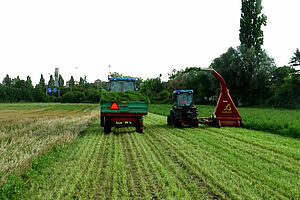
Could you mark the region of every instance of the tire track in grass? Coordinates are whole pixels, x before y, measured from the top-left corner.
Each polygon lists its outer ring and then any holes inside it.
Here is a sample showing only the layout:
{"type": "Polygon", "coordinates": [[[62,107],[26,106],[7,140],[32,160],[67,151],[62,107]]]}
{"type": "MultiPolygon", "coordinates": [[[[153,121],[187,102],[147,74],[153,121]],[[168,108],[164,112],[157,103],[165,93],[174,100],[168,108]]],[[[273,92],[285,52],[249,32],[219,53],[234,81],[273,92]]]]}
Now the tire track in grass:
{"type": "Polygon", "coordinates": [[[28,186],[29,190],[24,193],[24,199],[32,198],[36,198],[38,199],[47,197],[48,199],[59,198],[60,193],[68,180],[72,175],[73,171],[73,167],[77,165],[77,159],[81,153],[83,147],[81,140],[77,140],[71,144],[80,147],[75,151],[71,151],[74,149],[69,145],[67,145],[63,152],[61,152],[59,157],[47,168],[43,168],[43,170],[39,172],[28,180],[28,186]],[[59,164],[62,160],[67,161],[62,164],[59,164]]]}
{"type": "Polygon", "coordinates": [[[125,159],[124,166],[125,173],[127,177],[126,184],[127,182],[127,184],[129,196],[131,198],[140,196],[139,195],[139,193],[137,189],[135,183],[136,185],[135,179],[137,179],[137,178],[133,176],[136,175],[136,174],[132,172],[130,162],[130,158],[132,158],[128,155],[130,150],[129,151],[128,143],[126,142],[124,137],[122,137],[121,140],[121,144],[122,150],[124,153],[124,161],[125,159]]]}
{"type": "Polygon", "coordinates": [[[135,134],[132,140],[134,141],[135,148],[138,150],[140,155],[141,155],[141,159],[140,162],[142,163],[144,171],[144,175],[146,176],[147,182],[147,189],[151,195],[151,199],[155,199],[161,196],[162,189],[160,185],[159,184],[159,180],[155,173],[157,173],[155,167],[153,163],[153,159],[149,159],[149,156],[147,156],[143,148],[141,151],[141,146],[139,145],[143,140],[144,139],[143,136],[145,135],[135,134]],[[137,137],[140,136],[142,137],[137,137]],[[137,142],[138,140],[138,144],[137,142]]]}
{"type": "Polygon", "coordinates": [[[115,141],[114,146],[115,144],[115,149],[113,169],[113,177],[114,183],[113,181],[112,196],[111,194],[112,199],[129,199],[129,194],[127,185],[126,180],[127,176],[126,175],[124,164],[125,163],[124,156],[124,152],[122,151],[122,147],[121,143],[120,134],[113,136],[116,138],[115,141]]]}
{"type": "Polygon", "coordinates": [[[124,137],[123,144],[125,148],[126,152],[125,156],[127,161],[127,168],[132,177],[133,181],[133,188],[132,188],[136,196],[134,196],[134,198],[139,199],[148,199],[150,198],[150,194],[148,193],[147,192],[146,186],[143,180],[142,181],[143,174],[142,170],[137,161],[138,159],[138,155],[136,154],[136,150],[133,146],[128,134],[128,137],[124,137]]]}
{"type": "MultiPolygon", "coordinates": [[[[251,150],[244,150],[246,149],[245,145],[240,147],[237,150],[234,145],[234,141],[230,141],[230,140],[225,143],[220,143],[222,139],[223,140],[227,138],[225,137],[218,138],[219,135],[216,135],[217,139],[212,136],[216,133],[202,131],[201,134],[205,134],[204,137],[199,135],[199,133],[189,133],[178,135],[179,137],[183,138],[188,141],[193,145],[197,144],[200,140],[205,141],[208,145],[208,151],[217,153],[215,155],[220,159],[224,160],[227,167],[232,169],[236,171],[243,176],[253,179],[257,181],[261,184],[265,185],[271,189],[278,192],[284,196],[291,197],[287,194],[286,190],[297,187],[297,181],[293,178],[297,175],[284,170],[283,171],[284,167],[278,165],[278,164],[270,162],[266,162],[261,157],[256,155],[254,151],[252,154],[251,150]],[[224,151],[228,154],[220,154],[218,149],[222,149],[224,151]],[[256,162],[251,162],[254,158],[256,162]],[[280,172],[280,178],[278,173],[274,172],[280,172]],[[264,169],[264,173],[260,172],[264,169]],[[219,143],[214,142],[215,141],[219,141],[219,143]],[[193,140],[189,139],[194,138],[193,140]],[[190,135],[194,135],[193,137],[190,135]],[[281,182],[284,181],[284,183],[281,182]]],[[[291,191],[292,195],[294,193],[291,191]]],[[[259,152],[256,153],[259,154],[259,152]]]]}
{"type": "MultiPolygon", "coordinates": [[[[271,166],[283,169],[292,176],[300,176],[300,162],[298,162],[293,159],[289,158],[284,155],[279,154],[274,152],[263,149],[259,149],[254,147],[253,146],[246,143],[242,143],[235,139],[221,135],[212,131],[207,131],[209,132],[203,131],[208,135],[214,135],[219,138],[222,138],[226,144],[232,148],[236,148],[238,150],[255,158],[256,158],[262,162],[266,162],[263,164],[268,164],[269,168],[271,166]]],[[[287,177],[287,174],[283,175],[287,177]]]]}
{"type": "MultiPolygon", "coordinates": [[[[141,161],[139,162],[144,164],[144,169],[150,168],[154,169],[153,172],[155,173],[155,177],[158,181],[159,186],[162,188],[161,192],[158,197],[161,198],[165,198],[170,199],[168,198],[183,199],[191,199],[187,190],[185,190],[183,186],[177,179],[177,177],[172,176],[169,171],[166,167],[154,154],[150,149],[148,146],[143,145],[144,135],[132,135],[136,148],[141,156],[141,161]]],[[[154,183],[151,183],[149,176],[145,176],[148,183],[148,185],[154,183]]]]}
{"type": "MultiPolygon", "coordinates": [[[[248,187],[249,189],[244,191],[242,195],[240,192],[239,196],[240,195],[246,196],[246,192],[250,192],[252,188],[251,187],[252,185],[247,182],[244,176],[242,178],[240,172],[227,165],[225,165],[226,163],[218,158],[214,157],[214,160],[210,160],[213,162],[216,162],[216,165],[224,169],[222,170],[228,174],[228,176],[234,176],[235,178],[231,180],[227,180],[233,183],[230,184],[235,184],[237,189],[240,188],[244,187],[248,187]]],[[[161,139],[165,140],[164,143],[169,143],[170,145],[174,145],[174,149],[177,146],[182,146],[180,147],[186,146],[186,148],[189,148],[189,146],[185,144],[185,141],[181,139],[183,138],[170,137],[170,135],[166,134],[167,135],[160,136],[160,135],[156,137],[161,137],[161,139]],[[172,144],[173,140],[174,141],[178,142],[172,144]]],[[[188,155],[187,160],[191,158],[193,158],[192,162],[197,159],[200,163],[201,161],[202,160],[198,160],[197,155],[202,154],[203,154],[203,149],[199,149],[195,148],[194,150],[188,151],[183,152],[188,155]]],[[[219,174],[213,174],[215,175],[210,174],[212,179],[218,175],[219,179],[225,178],[226,181],[226,177],[224,177],[223,173],[219,174]]],[[[231,190],[230,194],[235,194],[232,190],[233,187],[228,188],[223,184],[225,183],[219,183],[224,186],[222,186],[223,190],[231,190]]],[[[180,130],[176,131],[173,131],[177,134],[181,133],[185,135],[185,130],[180,130]]],[[[211,169],[205,171],[211,171],[216,167],[213,165],[210,166],[211,169]]],[[[248,194],[249,198],[254,194],[249,193],[251,194],[248,194]]],[[[217,179],[216,181],[212,181],[215,183],[218,183],[217,179]]],[[[205,152],[208,154],[211,152],[207,151],[205,152]]],[[[272,192],[274,191],[270,190],[268,191],[272,192]]],[[[255,193],[254,190],[253,193],[255,193]]]]}
{"type": "Polygon", "coordinates": [[[98,134],[101,134],[103,137],[102,145],[99,150],[100,153],[97,156],[95,164],[95,173],[93,174],[94,176],[94,181],[93,181],[96,187],[95,191],[94,192],[94,198],[97,199],[102,199],[105,194],[103,182],[104,176],[104,169],[106,168],[107,164],[108,145],[109,138],[108,136],[104,134],[103,129],[100,130],[102,131],[98,134]]]}
{"type": "MultiPolygon", "coordinates": [[[[160,145],[161,148],[168,148],[171,150],[169,151],[165,151],[165,153],[170,152],[174,152],[169,156],[173,158],[174,162],[180,163],[181,167],[191,171],[198,179],[203,181],[212,191],[211,192],[217,196],[219,196],[224,199],[237,199],[236,196],[231,194],[230,191],[226,190],[226,187],[214,178],[212,174],[208,173],[205,169],[200,167],[199,165],[192,156],[186,154],[182,149],[183,148],[179,148],[180,145],[176,143],[172,143],[168,141],[175,139],[173,138],[169,138],[165,139],[166,135],[169,135],[168,131],[164,130],[165,131],[160,131],[160,134],[153,134],[153,137],[156,144],[160,145]]],[[[206,162],[209,162],[209,158],[206,158],[206,162]]]]}
{"type": "Polygon", "coordinates": [[[287,138],[283,136],[271,134],[253,130],[253,131],[242,129],[235,128],[231,128],[231,130],[224,128],[222,131],[218,129],[214,131],[227,137],[233,138],[240,141],[245,143],[250,144],[258,148],[268,150],[280,155],[283,155],[287,157],[296,161],[300,161],[300,141],[299,139],[291,138],[287,138]],[[272,136],[278,140],[273,140],[269,141],[267,140],[271,137],[270,136],[266,138],[262,137],[267,134],[272,136]],[[253,135],[253,132],[257,132],[261,134],[259,135],[257,134],[253,135]]]}
{"type": "MultiPolygon", "coordinates": [[[[194,144],[200,145],[198,144],[200,143],[201,145],[201,141],[200,140],[196,142],[194,141],[193,137],[192,137],[189,135],[188,134],[185,130],[181,130],[179,131],[174,131],[174,134],[179,135],[181,136],[179,137],[185,137],[185,135],[187,139],[191,141],[193,139],[194,144]]],[[[230,168],[238,174],[240,174],[240,171],[237,170],[231,167],[229,167],[231,166],[227,164],[227,168],[229,168],[230,170],[230,168]]],[[[212,148],[214,149],[210,149],[209,151],[215,151],[219,148],[212,148]]],[[[243,178],[250,177],[247,174],[242,174],[242,175],[247,176],[243,178]]],[[[282,195],[276,194],[282,197],[283,199],[284,197],[282,195]]],[[[268,191],[270,192],[274,191],[273,190],[269,191],[271,190],[268,191]]],[[[214,143],[213,141],[215,140],[212,140],[212,143],[214,143]]],[[[168,139],[171,140],[173,139],[168,139]]],[[[225,164],[227,163],[222,163],[225,164]]],[[[275,191],[276,191],[276,189],[274,190],[275,191]]],[[[221,162],[220,164],[222,164],[221,162]]]]}
{"type": "Polygon", "coordinates": [[[166,148],[160,148],[153,139],[150,132],[148,132],[144,135],[146,136],[144,140],[143,141],[143,145],[148,147],[150,152],[154,152],[153,153],[159,162],[161,162],[165,169],[167,169],[169,173],[171,173],[173,177],[176,177],[180,183],[179,188],[182,188],[186,190],[190,195],[189,194],[189,199],[217,199],[221,198],[217,196],[212,194],[207,190],[207,186],[203,184],[203,180],[198,179],[197,177],[188,170],[187,170],[181,166],[179,161],[173,160],[174,158],[170,149],[166,148]]]}
{"type": "Polygon", "coordinates": [[[113,172],[114,174],[113,168],[115,152],[115,138],[113,134],[111,134],[106,137],[109,137],[108,144],[107,144],[109,148],[108,147],[107,164],[103,170],[104,174],[103,173],[104,177],[103,184],[104,194],[103,199],[111,199],[112,195],[113,184],[115,180],[114,181],[113,172]]]}
{"type": "MultiPolygon", "coordinates": [[[[219,165],[222,165],[231,170],[238,175],[245,181],[247,180],[252,182],[253,184],[258,185],[266,191],[271,194],[273,193],[280,197],[280,198],[284,198],[286,195],[282,189],[279,193],[278,191],[276,179],[274,180],[272,179],[274,185],[268,185],[264,182],[272,178],[264,175],[264,174],[253,169],[255,162],[251,162],[250,160],[245,159],[242,155],[240,151],[237,153],[232,147],[228,148],[222,146],[224,145],[218,145],[213,142],[210,143],[207,143],[208,145],[202,147],[215,156],[216,159],[219,160],[219,165]]],[[[191,142],[187,140],[188,145],[191,142]]]]}
{"type": "Polygon", "coordinates": [[[82,174],[85,174],[85,171],[87,171],[88,166],[87,162],[90,157],[91,152],[89,152],[90,147],[95,147],[96,143],[89,135],[84,137],[85,141],[88,143],[84,143],[82,147],[82,152],[79,157],[79,159],[75,162],[75,166],[71,166],[70,169],[71,178],[67,179],[64,183],[61,189],[59,190],[58,195],[58,199],[63,199],[67,197],[69,193],[73,194],[75,190],[76,184],[82,181],[82,174]]]}
{"type": "Polygon", "coordinates": [[[69,198],[78,198],[84,195],[88,198],[93,198],[93,194],[89,193],[91,188],[95,190],[96,186],[95,182],[92,181],[95,180],[94,173],[94,169],[98,169],[98,165],[96,165],[97,161],[97,159],[96,159],[99,155],[101,150],[101,146],[105,146],[103,144],[104,140],[104,136],[103,134],[99,134],[97,133],[97,129],[93,128],[93,129],[88,135],[94,143],[90,146],[86,146],[91,149],[90,155],[86,157],[85,165],[86,165],[84,170],[83,168],[80,174],[84,174],[85,175],[80,178],[74,186],[74,190],[66,197],[69,198]]]}

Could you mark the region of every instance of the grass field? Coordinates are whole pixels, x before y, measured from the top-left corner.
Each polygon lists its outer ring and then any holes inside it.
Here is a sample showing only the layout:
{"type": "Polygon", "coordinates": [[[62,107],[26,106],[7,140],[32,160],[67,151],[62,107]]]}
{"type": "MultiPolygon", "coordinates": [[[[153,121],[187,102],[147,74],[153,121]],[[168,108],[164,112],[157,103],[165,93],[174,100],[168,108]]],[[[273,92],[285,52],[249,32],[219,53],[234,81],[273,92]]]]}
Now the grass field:
{"type": "Polygon", "coordinates": [[[0,187],[7,177],[7,176],[13,172],[21,172],[29,167],[34,159],[38,156],[41,155],[49,150],[54,146],[58,144],[64,144],[74,139],[79,133],[85,129],[92,119],[98,116],[97,105],[83,104],[41,104],[36,103],[32,104],[0,104],[0,183],[0,187]]]}
{"type": "MultiPolygon", "coordinates": [[[[92,124],[77,137],[64,146],[57,145],[50,151],[34,160],[31,168],[27,170],[21,175],[16,174],[9,177],[6,182],[0,190],[0,198],[19,199],[300,199],[300,140],[257,131],[238,128],[212,128],[208,127],[177,129],[166,126],[166,117],[150,113],[145,118],[145,134],[137,134],[132,128],[113,129],[114,134],[104,134],[98,120],[94,120],[92,124]]],[[[76,113],[81,116],[79,110],[85,111],[85,108],[75,109],[66,111],[76,113]]]]}
{"type": "MultiPolygon", "coordinates": [[[[245,128],[263,131],[269,132],[286,136],[300,138],[300,110],[275,109],[269,108],[248,108],[242,107],[237,109],[242,117],[245,128]]],[[[169,115],[170,110],[172,107],[172,105],[162,104],[155,105],[150,105],[149,110],[150,112],[165,116],[169,115]]],[[[211,116],[214,110],[215,106],[203,105],[197,105],[199,112],[199,117],[206,117],[211,116]]]]}

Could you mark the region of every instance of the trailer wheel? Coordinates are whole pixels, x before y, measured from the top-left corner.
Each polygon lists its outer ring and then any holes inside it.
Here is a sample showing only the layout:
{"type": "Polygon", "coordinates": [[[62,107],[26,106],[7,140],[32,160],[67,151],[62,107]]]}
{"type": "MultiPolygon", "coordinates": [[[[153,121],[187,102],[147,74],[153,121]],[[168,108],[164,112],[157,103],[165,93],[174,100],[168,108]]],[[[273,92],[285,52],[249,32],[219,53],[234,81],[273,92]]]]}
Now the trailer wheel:
{"type": "Polygon", "coordinates": [[[141,133],[143,133],[143,119],[141,116],[136,123],[136,132],[141,133]]]}
{"type": "Polygon", "coordinates": [[[104,127],[104,122],[105,118],[106,117],[102,116],[101,115],[100,122],[101,127],[104,127]]]}
{"type": "Polygon", "coordinates": [[[104,133],[109,134],[111,131],[111,122],[109,117],[105,117],[104,120],[105,124],[104,122],[104,133]]]}

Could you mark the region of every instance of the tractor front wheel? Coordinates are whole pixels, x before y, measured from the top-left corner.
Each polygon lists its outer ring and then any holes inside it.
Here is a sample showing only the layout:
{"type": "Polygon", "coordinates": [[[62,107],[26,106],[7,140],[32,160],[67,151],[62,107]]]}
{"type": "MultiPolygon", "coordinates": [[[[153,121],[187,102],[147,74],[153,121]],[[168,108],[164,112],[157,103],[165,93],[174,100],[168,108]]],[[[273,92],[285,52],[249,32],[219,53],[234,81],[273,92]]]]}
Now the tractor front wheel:
{"type": "Polygon", "coordinates": [[[170,127],[171,126],[174,124],[174,115],[172,111],[170,111],[170,115],[167,116],[167,123],[170,127]]]}

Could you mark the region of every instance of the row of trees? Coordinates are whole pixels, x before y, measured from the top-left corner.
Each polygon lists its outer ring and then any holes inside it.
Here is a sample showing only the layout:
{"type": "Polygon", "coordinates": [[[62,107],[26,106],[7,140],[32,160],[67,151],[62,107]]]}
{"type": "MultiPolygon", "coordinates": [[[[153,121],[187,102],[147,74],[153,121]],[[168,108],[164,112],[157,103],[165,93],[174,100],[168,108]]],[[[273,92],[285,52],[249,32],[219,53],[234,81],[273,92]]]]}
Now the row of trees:
{"type": "MultiPolygon", "coordinates": [[[[248,106],[255,105],[267,105],[292,108],[300,108],[300,74],[293,68],[300,65],[300,53],[298,48],[290,60],[289,66],[277,67],[273,59],[261,48],[263,44],[263,32],[261,27],[267,25],[267,17],[262,12],[261,0],[242,0],[241,16],[240,21],[240,32],[239,36],[241,44],[237,47],[230,47],[224,54],[214,59],[210,66],[220,73],[226,81],[232,97],[236,104],[248,106]]],[[[19,77],[12,79],[7,75],[0,86],[0,101],[12,102],[19,101],[32,101],[43,102],[48,101],[71,102],[93,102],[98,103],[100,96],[100,87],[91,83],[87,83],[86,77],[80,79],[79,85],[75,85],[74,79],[72,76],[69,82],[69,87],[64,87],[64,80],[60,75],[59,80],[59,89],[62,96],[58,97],[45,94],[46,87],[45,80],[42,75],[38,84],[34,88],[29,75],[26,80],[20,80],[19,77]]],[[[161,81],[161,76],[154,78],[149,78],[144,81],[140,78],[138,80],[139,90],[147,96],[152,103],[169,103],[171,100],[171,91],[178,89],[193,89],[195,92],[194,98],[196,103],[216,103],[219,93],[219,84],[215,78],[211,74],[201,71],[197,68],[188,68],[180,70],[173,70],[169,75],[169,79],[166,83],[161,81]]],[[[54,85],[53,75],[48,82],[48,87],[54,85]]],[[[127,77],[115,72],[111,74],[114,77],[127,77]]],[[[102,86],[106,89],[106,84],[102,86]]]]}
{"type": "Polygon", "coordinates": [[[100,90],[102,87],[96,84],[87,82],[85,76],[84,78],[80,77],[79,85],[75,85],[75,81],[72,75],[68,86],[64,86],[64,81],[61,75],[58,80],[59,86],[57,87],[54,86],[54,80],[52,75],[51,75],[47,85],[42,74],[39,82],[34,88],[30,76],[27,76],[26,80],[21,80],[18,75],[17,78],[11,78],[7,74],[0,85],[0,102],[65,102],[76,103],[83,102],[94,103],[98,103],[100,98],[100,90]],[[47,94],[46,92],[46,88],[55,88],[60,92],[47,94]]]}
{"type": "MultiPolygon", "coordinates": [[[[263,44],[263,32],[261,27],[267,25],[267,17],[262,12],[261,0],[242,0],[241,16],[240,21],[240,33],[239,37],[241,44],[237,48],[231,47],[223,54],[219,57],[214,59],[210,66],[220,73],[226,81],[232,97],[236,104],[241,105],[268,105],[292,108],[296,108],[300,107],[300,74],[293,68],[300,65],[300,53],[298,48],[289,62],[289,66],[276,67],[274,60],[261,48],[263,44]]],[[[160,77],[146,80],[141,90],[153,100],[156,101],[164,97],[165,91],[171,91],[175,89],[193,89],[195,92],[194,98],[196,103],[215,103],[218,97],[218,93],[217,89],[219,85],[216,79],[211,75],[196,68],[187,68],[182,70],[173,70],[169,77],[169,81],[166,83],[161,82],[160,77]]]]}

